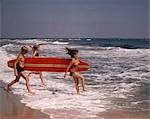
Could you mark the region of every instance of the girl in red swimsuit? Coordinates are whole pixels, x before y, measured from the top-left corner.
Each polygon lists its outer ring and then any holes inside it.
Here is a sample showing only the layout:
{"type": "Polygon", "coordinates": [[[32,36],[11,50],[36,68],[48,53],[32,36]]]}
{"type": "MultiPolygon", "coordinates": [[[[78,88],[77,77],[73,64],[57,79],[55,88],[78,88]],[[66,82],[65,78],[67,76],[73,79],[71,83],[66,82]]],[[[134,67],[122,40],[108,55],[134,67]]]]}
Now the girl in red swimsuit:
{"type": "Polygon", "coordinates": [[[81,81],[82,86],[84,92],[85,90],[85,80],[83,76],[78,72],[78,66],[80,62],[79,59],[78,54],[78,50],[74,49],[72,49],[66,48],[68,52],[68,53],[71,57],[71,61],[68,66],[64,75],[64,79],[65,79],[68,71],[70,71],[70,75],[72,76],[74,80],[75,86],[77,93],[77,94],[81,94],[79,92],[79,81],[81,81]]]}

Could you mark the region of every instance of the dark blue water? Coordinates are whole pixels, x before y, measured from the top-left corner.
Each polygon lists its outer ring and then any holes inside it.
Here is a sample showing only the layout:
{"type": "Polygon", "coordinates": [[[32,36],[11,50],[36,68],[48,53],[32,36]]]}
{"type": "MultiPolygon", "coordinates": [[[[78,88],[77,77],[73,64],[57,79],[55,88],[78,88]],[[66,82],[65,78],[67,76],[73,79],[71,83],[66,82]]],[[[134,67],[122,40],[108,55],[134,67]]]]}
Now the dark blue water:
{"type": "MultiPolygon", "coordinates": [[[[94,38],[91,40],[83,39],[80,41],[76,41],[76,43],[83,45],[92,45],[104,47],[115,47],[130,48],[149,48],[149,40],[147,39],[106,39],[94,38]],[[88,42],[85,42],[86,41],[88,42]]],[[[73,41],[72,43],[74,43],[73,41]]]]}
{"type": "MultiPolygon", "coordinates": [[[[150,47],[150,39],[127,39],[111,38],[77,38],[79,39],[75,38],[52,38],[48,39],[41,39],[47,41],[52,41],[50,42],[54,41],[67,42],[72,45],[72,44],[81,45],[92,46],[109,47],[118,47],[130,49],[144,48],[149,49],[150,47]]],[[[1,41],[0,46],[4,45],[11,42],[11,41],[13,42],[17,39],[1,39],[1,41]]],[[[18,39],[21,40],[34,40],[32,39],[18,39]]]]}

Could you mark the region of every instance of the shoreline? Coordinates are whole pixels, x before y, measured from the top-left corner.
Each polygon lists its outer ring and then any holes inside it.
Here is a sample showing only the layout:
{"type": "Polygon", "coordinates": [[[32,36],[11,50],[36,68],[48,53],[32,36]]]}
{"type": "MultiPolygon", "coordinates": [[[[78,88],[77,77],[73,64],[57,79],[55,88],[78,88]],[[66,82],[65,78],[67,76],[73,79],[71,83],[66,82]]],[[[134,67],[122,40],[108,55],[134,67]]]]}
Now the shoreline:
{"type": "Polygon", "coordinates": [[[4,82],[0,81],[0,95],[1,99],[0,104],[0,118],[3,119],[50,119],[49,116],[43,113],[39,110],[31,109],[30,107],[24,106],[26,105],[20,102],[20,97],[18,95],[11,93],[13,92],[8,92],[3,89],[3,86],[7,86],[6,85],[4,82]]]}
{"type": "MultiPolygon", "coordinates": [[[[45,113],[40,111],[41,110],[32,109],[29,107],[25,106],[25,104],[21,103],[20,100],[21,99],[18,95],[11,93],[13,92],[8,92],[3,89],[3,86],[6,86],[7,84],[0,80],[0,95],[1,99],[0,104],[0,119],[47,119],[56,118],[60,119],[59,115],[60,116],[65,116],[66,119],[70,119],[70,116],[72,119],[76,119],[76,116],[74,115],[79,114],[81,113],[77,111],[79,110],[74,110],[60,109],[56,110],[52,109],[48,110],[47,113],[51,113],[52,117],[45,113]]],[[[98,117],[91,117],[79,118],[77,117],[79,119],[149,119],[150,115],[150,113],[149,111],[131,112],[120,110],[116,110],[118,109],[112,110],[111,109],[103,112],[98,113],[97,116],[98,117]]]]}

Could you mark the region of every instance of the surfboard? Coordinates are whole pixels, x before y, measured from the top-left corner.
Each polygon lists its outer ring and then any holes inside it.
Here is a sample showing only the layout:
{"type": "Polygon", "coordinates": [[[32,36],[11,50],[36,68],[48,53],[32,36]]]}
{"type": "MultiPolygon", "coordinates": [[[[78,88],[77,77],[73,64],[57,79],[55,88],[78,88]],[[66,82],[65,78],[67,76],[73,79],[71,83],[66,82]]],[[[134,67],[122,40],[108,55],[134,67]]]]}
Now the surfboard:
{"type": "MultiPolygon", "coordinates": [[[[37,57],[33,58],[25,58],[25,64],[24,69],[30,71],[35,71],[50,72],[65,72],[71,60],[71,59],[60,58],[54,57],[37,57]]],[[[87,62],[80,60],[80,62],[78,66],[78,71],[87,71],[89,68],[89,66],[87,62]]],[[[11,60],[9,60],[8,63],[8,67],[13,68],[14,68],[14,62],[17,60],[15,59],[11,60]]]]}

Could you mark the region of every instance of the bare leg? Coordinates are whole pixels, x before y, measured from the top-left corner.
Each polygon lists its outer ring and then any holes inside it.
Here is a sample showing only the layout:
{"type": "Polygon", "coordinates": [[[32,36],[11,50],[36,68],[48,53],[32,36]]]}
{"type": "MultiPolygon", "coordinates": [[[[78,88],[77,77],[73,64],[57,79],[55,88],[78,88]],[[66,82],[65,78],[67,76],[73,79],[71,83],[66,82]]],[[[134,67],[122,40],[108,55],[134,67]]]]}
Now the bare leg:
{"type": "Polygon", "coordinates": [[[28,78],[32,73],[31,71],[28,75],[28,78]]]}
{"type": "Polygon", "coordinates": [[[45,85],[44,80],[43,82],[42,72],[39,72],[39,74],[41,81],[42,84],[45,85]]]}
{"type": "Polygon", "coordinates": [[[20,78],[20,74],[17,76],[16,76],[15,80],[11,81],[7,86],[7,89],[5,90],[10,91],[10,87],[14,84],[18,82],[20,78]]]}
{"type": "Polygon", "coordinates": [[[41,82],[44,86],[45,85],[43,80],[42,73],[43,72],[31,72],[28,74],[28,78],[31,74],[39,74],[40,80],[41,78],[41,82]]]}
{"type": "Polygon", "coordinates": [[[20,72],[20,75],[25,79],[26,83],[26,87],[28,91],[30,94],[34,94],[35,93],[30,90],[29,81],[28,77],[26,76],[24,72],[20,72]]]}
{"type": "Polygon", "coordinates": [[[85,78],[80,74],[81,83],[82,85],[83,91],[86,91],[85,84],[85,78]]]}
{"type": "Polygon", "coordinates": [[[81,80],[83,91],[86,91],[85,84],[85,79],[84,78],[82,79],[81,80]]]}
{"type": "Polygon", "coordinates": [[[79,82],[78,78],[74,77],[73,77],[75,85],[76,90],[78,95],[80,94],[79,91],[79,82]]]}
{"type": "Polygon", "coordinates": [[[85,84],[85,79],[80,73],[76,72],[76,76],[81,80],[81,84],[82,84],[83,91],[86,91],[85,84]]]}
{"type": "Polygon", "coordinates": [[[39,74],[39,72],[30,72],[28,75],[28,77],[32,74],[39,74]]]}

